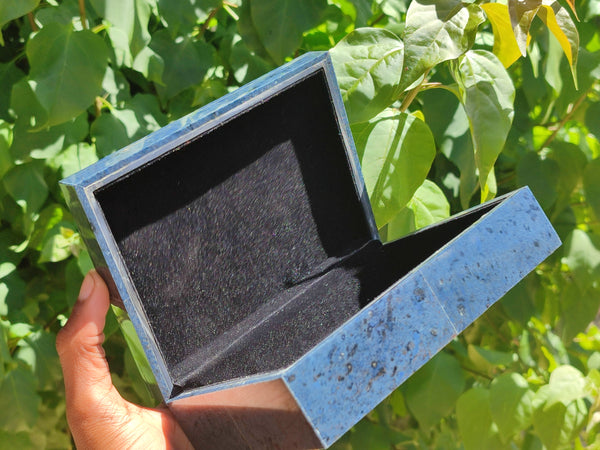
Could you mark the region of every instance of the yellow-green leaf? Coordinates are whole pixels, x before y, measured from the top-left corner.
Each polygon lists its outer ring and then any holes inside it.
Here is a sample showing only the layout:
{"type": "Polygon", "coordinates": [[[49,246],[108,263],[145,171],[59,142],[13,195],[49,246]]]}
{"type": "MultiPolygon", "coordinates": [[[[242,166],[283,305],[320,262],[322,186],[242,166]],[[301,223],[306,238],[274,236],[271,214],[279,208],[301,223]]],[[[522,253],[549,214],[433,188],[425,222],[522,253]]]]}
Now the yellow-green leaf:
{"type": "MultiPolygon", "coordinates": [[[[516,39],[514,35],[509,14],[508,6],[498,3],[487,3],[480,6],[485,12],[492,26],[494,37],[494,43],[493,52],[507,69],[510,66],[522,55],[516,39]]],[[[528,35],[527,41],[531,40],[528,35]]]]}
{"type": "Polygon", "coordinates": [[[577,29],[567,10],[560,5],[557,1],[544,0],[542,6],[539,10],[538,15],[544,22],[560,44],[566,56],[570,66],[575,86],[577,87],[576,67],[579,47],[579,37],[577,29]]]}

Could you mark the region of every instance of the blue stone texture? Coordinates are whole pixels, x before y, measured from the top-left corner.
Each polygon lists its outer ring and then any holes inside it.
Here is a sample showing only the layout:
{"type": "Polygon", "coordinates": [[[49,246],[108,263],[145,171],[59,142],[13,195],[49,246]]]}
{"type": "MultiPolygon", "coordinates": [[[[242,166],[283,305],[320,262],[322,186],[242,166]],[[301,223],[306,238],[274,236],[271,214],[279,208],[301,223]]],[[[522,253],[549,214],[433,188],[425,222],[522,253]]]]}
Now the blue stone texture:
{"type": "Polygon", "coordinates": [[[370,411],[396,388],[540,263],[560,245],[560,240],[528,188],[522,188],[509,196],[403,278],[287,370],[284,380],[325,447],[329,446],[370,411]]]}

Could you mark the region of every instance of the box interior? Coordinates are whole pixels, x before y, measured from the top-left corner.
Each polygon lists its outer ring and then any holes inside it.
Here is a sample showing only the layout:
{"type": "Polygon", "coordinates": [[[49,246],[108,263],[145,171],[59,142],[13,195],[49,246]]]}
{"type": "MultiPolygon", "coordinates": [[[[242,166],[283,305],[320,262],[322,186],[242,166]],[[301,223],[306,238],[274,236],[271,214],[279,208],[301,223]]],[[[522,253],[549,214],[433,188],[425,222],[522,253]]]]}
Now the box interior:
{"type": "Polygon", "coordinates": [[[173,396],[190,389],[287,367],[319,342],[387,288],[485,213],[493,204],[385,246],[373,238],[354,183],[324,75],[320,70],[254,107],[94,192],[125,262],[173,381],[173,396]]]}

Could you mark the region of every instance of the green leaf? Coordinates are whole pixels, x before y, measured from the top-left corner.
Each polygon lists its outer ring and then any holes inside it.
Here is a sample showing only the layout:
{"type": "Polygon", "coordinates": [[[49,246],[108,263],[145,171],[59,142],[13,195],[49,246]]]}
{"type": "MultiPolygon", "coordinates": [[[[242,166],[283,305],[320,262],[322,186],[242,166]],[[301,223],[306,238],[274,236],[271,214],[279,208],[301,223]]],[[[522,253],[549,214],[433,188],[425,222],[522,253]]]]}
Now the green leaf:
{"type": "Polygon", "coordinates": [[[536,393],[534,401],[535,410],[533,416],[533,423],[535,430],[548,450],[552,450],[562,448],[569,446],[585,422],[587,411],[583,399],[579,399],[566,405],[562,402],[554,402],[546,403],[545,398],[554,391],[549,384],[541,387],[536,393]]]}
{"type": "Polygon", "coordinates": [[[32,443],[28,432],[24,431],[18,432],[12,432],[8,431],[0,430],[0,450],[13,450],[17,449],[22,450],[35,449],[35,447],[32,443]]]}
{"type": "Polygon", "coordinates": [[[544,0],[542,7],[538,10],[538,15],[544,22],[549,29],[559,42],[569,62],[571,69],[575,86],[577,87],[577,78],[576,71],[579,48],[579,35],[576,27],[567,10],[561,6],[558,1],[544,0]]]}
{"type": "Polygon", "coordinates": [[[465,3],[455,0],[432,1],[428,0],[413,0],[409,6],[406,17],[406,26],[404,34],[405,54],[400,90],[406,89],[422,76],[427,71],[441,62],[457,58],[472,47],[478,27],[485,19],[482,10],[478,5],[465,3]]]}
{"type": "Polygon", "coordinates": [[[450,206],[443,192],[436,184],[429,180],[425,180],[415,193],[405,208],[404,208],[386,225],[386,241],[392,241],[401,237],[413,231],[438,222],[449,217],[450,213],[450,206]]]}
{"type": "Polygon", "coordinates": [[[529,186],[542,208],[548,210],[553,206],[558,197],[557,186],[560,175],[560,167],[556,161],[548,158],[542,159],[536,152],[529,152],[520,161],[517,168],[517,181],[520,186],[529,186]]]}
{"type": "Polygon", "coordinates": [[[90,129],[90,134],[94,138],[99,156],[105,156],[157,130],[166,124],[167,119],[162,112],[155,96],[144,94],[138,94],[123,105],[124,109],[112,109],[110,114],[103,114],[95,120],[90,129]]]}
{"type": "Polygon", "coordinates": [[[45,236],[41,251],[40,257],[38,263],[53,262],[58,262],[66,259],[78,250],[81,245],[81,240],[79,234],[74,231],[75,226],[67,222],[60,222],[47,232],[45,236]]]}
{"type": "Polygon", "coordinates": [[[579,332],[586,329],[587,326],[594,321],[600,306],[600,294],[597,290],[590,288],[585,289],[581,287],[581,279],[577,282],[569,280],[561,288],[560,304],[562,313],[560,317],[561,319],[561,335],[563,342],[567,345],[576,337],[579,332]]]}
{"type": "Polygon", "coordinates": [[[357,424],[352,431],[347,437],[352,449],[387,450],[394,448],[401,443],[411,441],[409,437],[392,428],[371,422],[366,419],[357,424]]]}
{"type": "Polygon", "coordinates": [[[419,96],[424,103],[423,111],[435,137],[437,146],[447,159],[455,165],[460,172],[459,197],[463,209],[470,207],[470,201],[477,189],[478,185],[475,158],[469,124],[464,108],[460,103],[457,96],[445,90],[430,90],[421,93],[419,96]]]}
{"type": "Polygon", "coordinates": [[[497,424],[500,436],[505,442],[518,432],[526,429],[531,425],[533,410],[531,403],[535,393],[529,388],[529,385],[523,376],[517,373],[504,373],[492,381],[490,392],[490,410],[493,421],[497,424]]]}
{"type": "Polygon", "coordinates": [[[216,56],[214,47],[204,42],[195,40],[190,37],[175,41],[171,40],[169,34],[164,30],[154,34],[152,38],[151,47],[164,61],[164,70],[162,76],[164,87],[157,85],[157,90],[163,99],[168,100],[189,87],[201,84],[210,68],[214,65],[216,56]]]}
{"type": "Polygon", "coordinates": [[[12,128],[9,124],[5,122],[0,119],[0,179],[5,175],[7,171],[13,167],[13,161],[11,156],[10,149],[13,139],[13,135],[12,128]]]}
{"type": "MultiPolygon", "coordinates": [[[[35,94],[30,85],[26,79],[23,79],[13,85],[11,99],[11,107],[17,115],[17,120],[14,131],[16,135],[19,129],[23,130],[23,134],[34,129],[39,129],[45,125],[48,121],[48,113],[41,104],[35,94]]],[[[15,144],[19,142],[19,140],[15,140],[15,144]]],[[[25,155],[29,151],[23,151],[25,155]]]]}
{"type": "Polygon", "coordinates": [[[38,414],[38,407],[40,403],[40,398],[36,393],[36,381],[32,373],[28,370],[22,367],[18,368],[8,373],[0,386],[0,422],[4,429],[8,429],[12,431],[18,431],[31,428],[35,424],[38,414]]]}
{"type": "Polygon", "coordinates": [[[425,179],[435,156],[435,144],[430,130],[425,123],[411,115],[387,110],[368,122],[355,125],[352,130],[363,169],[363,173],[377,224],[381,227],[390,221],[408,202],[425,179]]]}
{"type": "Polygon", "coordinates": [[[307,0],[300,2],[296,0],[255,0],[250,4],[252,21],[263,45],[270,56],[276,63],[280,64],[298,48],[302,41],[302,33],[318,25],[327,7],[327,0],[307,0]]]}
{"type": "Polygon", "coordinates": [[[158,0],[159,13],[167,23],[168,29],[173,37],[179,34],[185,34],[191,32],[196,25],[205,21],[212,10],[220,6],[222,2],[221,0],[158,0]]]}
{"type": "Polygon", "coordinates": [[[99,160],[98,159],[95,146],[84,142],[82,142],[68,147],[53,159],[52,165],[60,169],[63,178],[75,173],[99,160]]]}
{"type": "Polygon", "coordinates": [[[526,57],[526,51],[531,24],[542,4],[542,0],[508,0],[508,8],[512,29],[521,54],[526,57]]]}
{"type": "Polygon", "coordinates": [[[14,62],[6,64],[0,64],[0,86],[2,86],[2,90],[0,90],[0,119],[8,120],[11,119],[9,111],[9,107],[11,103],[12,93],[12,86],[22,79],[25,75],[16,65],[14,62]]]}
{"type": "Polygon", "coordinates": [[[492,26],[494,37],[494,41],[493,52],[507,69],[511,65],[521,56],[521,51],[512,31],[511,18],[509,14],[508,6],[500,3],[486,3],[481,6],[488,18],[492,26]]]}
{"type": "Polygon", "coordinates": [[[132,57],[135,58],[142,49],[147,46],[151,38],[148,26],[152,12],[152,6],[156,2],[152,0],[89,0],[100,17],[103,17],[111,26],[120,30],[127,37],[132,57]]]}
{"type": "Polygon", "coordinates": [[[44,203],[48,195],[48,188],[45,182],[40,165],[35,163],[28,163],[13,167],[5,176],[3,180],[4,186],[7,191],[20,207],[27,213],[36,213],[44,203]]]}
{"type": "Polygon", "coordinates": [[[584,171],[583,180],[583,184],[585,191],[587,201],[591,206],[596,218],[600,220],[600,158],[596,158],[588,164],[584,171]]]}
{"type": "Polygon", "coordinates": [[[254,53],[266,60],[274,62],[264,46],[262,42],[252,17],[251,0],[244,0],[238,9],[239,20],[238,20],[237,25],[238,31],[247,47],[254,53]]]}
{"type": "Polygon", "coordinates": [[[57,381],[61,380],[62,375],[56,349],[55,334],[44,331],[37,331],[29,335],[19,342],[19,347],[14,357],[24,362],[30,366],[38,381],[38,389],[56,389],[56,385],[57,381]]]}
{"type": "Polygon", "coordinates": [[[480,387],[475,387],[465,392],[458,400],[456,404],[456,414],[458,423],[458,427],[462,438],[465,450],[494,449],[499,449],[504,447],[499,438],[497,428],[493,421],[490,409],[490,392],[480,387]]]}
{"type": "Polygon", "coordinates": [[[581,289],[585,290],[590,287],[600,273],[600,236],[583,231],[579,229],[575,229],[568,237],[564,243],[564,256],[563,261],[575,275],[575,282],[578,283],[581,289]]]}
{"type": "Polygon", "coordinates": [[[272,64],[250,50],[239,35],[235,35],[232,41],[232,46],[230,56],[230,62],[235,79],[239,84],[244,84],[266,73],[273,68],[272,64]]]}
{"type": "Polygon", "coordinates": [[[452,411],[457,400],[465,388],[465,376],[457,359],[443,352],[436,355],[403,385],[403,391],[405,395],[406,404],[418,421],[421,428],[427,430],[438,422],[443,417],[452,411]]]}
{"type": "Polygon", "coordinates": [[[469,122],[474,148],[476,165],[479,172],[479,182],[482,192],[481,196],[483,201],[488,198],[488,194],[493,185],[489,178],[497,158],[504,147],[508,133],[511,127],[514,114],[513,104],[515,95],[515,89],[511,79],[498,58],[491,53],[484,50],[468,51],[461,59],[457,69],[454,74],[461,92],[461,101],[464,106],[469,122]]]}
{"type": "Polygon", "coordinates": [[[493,376],[494,370],[498,367],[505,367],[510,366],[513,362],[513,354],[485,348],[470,344],[468,347],[468,354],[469,358],[474,364],[476,368],[493,376]]]}
{"type": "Polygon", "coordinates": [[[28,41],[26,52],[31,68],[29,76],[29,83],[40,103],[48,113],[48,120],[46,124],[39,124],[49,126],[59,124],[76,117],[93,103],[96,96],[102,94],[102,82],[107,67],[108,53],[106,46],[102,39],[89,30],[75,31],[71,25],[64,26],[54,23],[50,23],[28,41]]]}
{"type": "Polygon", "coordinates": [[[395,100],[402,71],[404,55],[404,46],[401,40],[391,32],[382,29],[364,28],[354,31],[339,42],[330,52],[337,78],[350,122],[354,123],[368,120],[386,108],[395,100]]]}
{"type": "Polygon", "coordinates": [[[4,46],[4,41],[2,35],[1,30],[4,25],[14,19],[16,19],[34,10],[40,2],[40,0],[3,0],[0,4],[0,45],[4,46]]]}

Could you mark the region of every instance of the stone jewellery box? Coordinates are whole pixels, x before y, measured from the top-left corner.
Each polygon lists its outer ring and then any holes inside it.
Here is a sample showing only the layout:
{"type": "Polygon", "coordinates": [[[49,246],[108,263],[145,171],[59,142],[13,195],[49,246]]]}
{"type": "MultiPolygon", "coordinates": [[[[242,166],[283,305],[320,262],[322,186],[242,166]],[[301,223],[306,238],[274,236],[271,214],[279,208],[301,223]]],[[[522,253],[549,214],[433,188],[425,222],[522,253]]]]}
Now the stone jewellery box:
{"type": "Polygon", "coordinates": [[[378,235],[331,62],[327,53],[308,53],[62,181],[63,189],[97,269],[109,283],[113,300],[123,304],[136,329],[165,400],[195,445],[207,449],[328,447],[558,247],[560,241],[528,188],[523,188],[396,241],[382,245],[378,235]]]}

